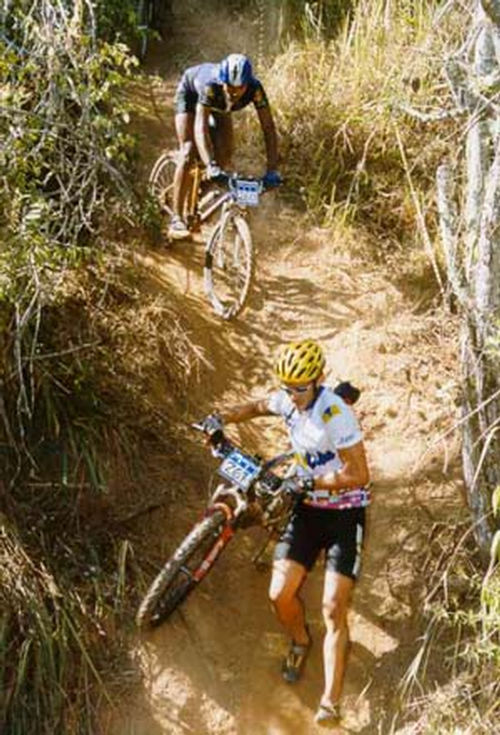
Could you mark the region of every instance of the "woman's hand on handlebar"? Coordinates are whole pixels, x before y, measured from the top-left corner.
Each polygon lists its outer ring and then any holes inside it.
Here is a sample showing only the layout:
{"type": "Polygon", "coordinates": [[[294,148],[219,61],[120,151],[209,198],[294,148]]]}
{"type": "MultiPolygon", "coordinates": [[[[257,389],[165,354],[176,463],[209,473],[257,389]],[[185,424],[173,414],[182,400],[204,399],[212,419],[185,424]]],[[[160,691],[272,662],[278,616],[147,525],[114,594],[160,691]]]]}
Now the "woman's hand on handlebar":
{"type": "Polygon", "coordinates": [[[211,436],[218,431],[223,431],[224,425],[223,421],[221,417],[218,413],[214,412],[214,413],[208,415],[200,422],[200,426],[203,431],[209,436],[211,436]]]}
{"type": "Polygon", "coordinates": [[[199,421],[192,424],[193,427],[203,432],[207,437],[207,443],[215,447],[224,440],[224,436],[223,432],[224,426],[224,422],[218,413],[215,412],[208,415],[199,421]]]}

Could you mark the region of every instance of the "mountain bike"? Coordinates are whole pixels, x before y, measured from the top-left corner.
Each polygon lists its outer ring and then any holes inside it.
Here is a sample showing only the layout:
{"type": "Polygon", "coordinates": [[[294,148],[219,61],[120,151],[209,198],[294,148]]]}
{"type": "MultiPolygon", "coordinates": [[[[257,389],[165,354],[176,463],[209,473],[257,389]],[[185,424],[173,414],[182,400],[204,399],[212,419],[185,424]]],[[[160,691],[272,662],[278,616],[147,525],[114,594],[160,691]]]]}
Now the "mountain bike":
{"type": "MultiPolygon", "coordinates": [[[[280,532],[287,520],[296,498],[293,494],[282,489],[283,478],[270,469],[290,462],[292,454],[287,452],[265,462],[260,457],[246,453],[227,439],[220,430],[209,439],[213,454],[221,461],[217,471],[222,480],[213,493],[202,518],[197,522],[153,581],[140,605],[136,618],[137,626],[142,629],[155,628],[168,618],[206,576],[237,530],[254,525],[260,525],[269,532],[268,540],[280,532]]],[[[193,424],[193,428],[204,432],[202,424],[193,424]]],[[[254,558],[256,563],[263,552],[264,546],[254,558]]]]}
{"type": "MultiPolygon", "coordinates": [[[[216,314],[225,319],[231,319],[239,313],[246,302],[253,275],[254,263],[252,234],[247,220],[249,207],[258,207],[261,193],[266,192],[261,179],[224,173],[215,185],[206,180],[201,162],[197,160],[190,171],[189,189],[185,202],[184,220],[191,232],[200,232],[202,225],[218,213],[218,219],[205,244],[204,277],[205,292],[216,314]]],[[[172,215],[173,180],[177,162],[177,152],[164,152],[155,163],[149,178],[150,191],[160,204],[160,208],[170,219],[172,215]]]]}

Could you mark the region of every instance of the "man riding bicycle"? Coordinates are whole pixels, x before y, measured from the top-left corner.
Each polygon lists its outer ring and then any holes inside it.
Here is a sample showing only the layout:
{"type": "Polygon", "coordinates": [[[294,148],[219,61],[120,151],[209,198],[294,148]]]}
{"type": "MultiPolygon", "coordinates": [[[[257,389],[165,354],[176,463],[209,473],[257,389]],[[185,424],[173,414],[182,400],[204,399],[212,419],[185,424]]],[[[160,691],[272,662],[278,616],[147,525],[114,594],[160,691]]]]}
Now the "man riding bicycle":
{"type": "Polygon", "coordinates": [[[276,169],[278,159],[276,130],[266,94],[259,80],[254,77],[250,60],[244,54],[230,54],[220,63],[205,63],[188,68],[183,74],[175,95],[175,123],[180,155],[174,178],[173,199],[173,215],[169,230],[169,236],[175,239],[183,239],[190,234],[183,217],[183,208],[189,182],[189,170],[197,153],[207,169],[207,177],[215,181],[230,165],[233,146],[233,131],[231,113],[241,109],[253,102],[256,109],[264,137],[267,161],[267,169],[264,179],[265,186],[276,186],[282,181],[276,169]]]}
{"type": "Polygon", "coordinates": [[[261,416],[276,415],[282,417],[287,426],[298,467],[296,476],[284,481],[298,497],[288,524],[276,546],[269,595],[277,616],[291,638],[290,649],[282,664],[282,676],[287,683],[294,683],[300,678],[312,641],[305,619],[304,606],[299,594],[308,572],[312,569],[321,551],[325,554],[325,575],[322,605],[326,633],[323,644],[324,688],[315,720],[321,726],[335,725],[340,720],[339,705],[347,656],[349,636],[347,615],[353,589],[360,570],[360,559],[365,520],[365,507],[370,503],[369,474],[361,430],[348,399],[323,384],[325,360],[322,349],[317,342],[308,339],[288,344],[281,352],[275,366],[275,373],[280,382],[280,388],[263,399],[226,409],[211,418],[215,428],[261,416]]]}

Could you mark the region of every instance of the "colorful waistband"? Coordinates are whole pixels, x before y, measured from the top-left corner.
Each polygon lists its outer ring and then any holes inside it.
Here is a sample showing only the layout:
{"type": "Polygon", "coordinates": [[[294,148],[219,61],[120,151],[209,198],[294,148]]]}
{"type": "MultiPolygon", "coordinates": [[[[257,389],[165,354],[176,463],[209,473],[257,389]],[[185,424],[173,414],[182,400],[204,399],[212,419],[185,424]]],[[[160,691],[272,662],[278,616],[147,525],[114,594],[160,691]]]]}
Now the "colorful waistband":
{"type": "Polygon", "coordinates": [[[333,494],[327,490],[314,490],[308,493],[303,502],[307,505],[313,507],[341,510],[345,509],[367,507],[371,501],[371,494],[368,488],[354,488],[356,489],[346,491],[340,494],[333,494]]]}

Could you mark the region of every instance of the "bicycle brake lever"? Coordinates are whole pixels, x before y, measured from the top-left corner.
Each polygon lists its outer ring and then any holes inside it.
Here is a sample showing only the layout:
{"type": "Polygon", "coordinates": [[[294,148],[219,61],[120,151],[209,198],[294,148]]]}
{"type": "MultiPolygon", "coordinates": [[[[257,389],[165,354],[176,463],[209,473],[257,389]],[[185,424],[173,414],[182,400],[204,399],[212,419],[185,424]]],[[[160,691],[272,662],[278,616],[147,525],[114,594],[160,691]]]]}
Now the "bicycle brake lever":
{"type": "Polygon", "coordinates": [[[204,428],[203,428],[202,424],[201,424],[197,422],[194,422],[190,424],[190,427],[202,432],[204,432],[204,428]]]}

